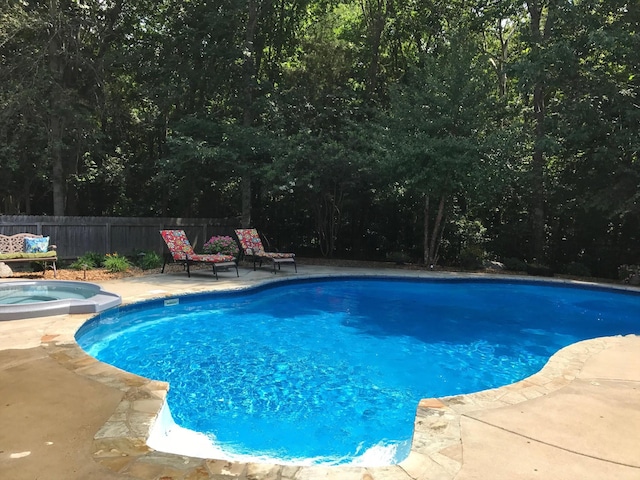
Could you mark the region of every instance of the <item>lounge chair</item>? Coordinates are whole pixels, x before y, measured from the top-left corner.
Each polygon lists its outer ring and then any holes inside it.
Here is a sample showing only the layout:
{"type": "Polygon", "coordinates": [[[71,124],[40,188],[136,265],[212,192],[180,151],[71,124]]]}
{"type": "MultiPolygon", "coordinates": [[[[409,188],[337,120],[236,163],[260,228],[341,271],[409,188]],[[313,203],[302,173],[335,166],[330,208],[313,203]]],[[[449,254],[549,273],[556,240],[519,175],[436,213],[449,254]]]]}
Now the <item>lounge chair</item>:
{"type": "Polygon", "coordinates": [[[187,237],[183,230],[161,230],[160,232],[169,250],[169,255],[165,254],[163,266],[161,272],[164,273],[165,266],[171,257],[174,262],[181,263],[185,266],[189,278],[190,276],[190,265],[195,264],[212,264],[214,276],[218,279],[218,272],[217,268],[224,267],[235,267],[237,276],[239,276],[236,258],[230,255],[214,254],[196,254],[187,237]]]}
{"type": "Polygon", "coordinates": [[[268,260],[273,263],[274,273],[276,273],[276,264],[279,270],[282,263],[292,263],[297,274],[297,269],[294,253],[266,252],[259,235],[256,229],[236,229],[235,232],[240,242],[244,255],[253,259],[254,271],[258,262],[261,267],[263,260],[268,260]]]}

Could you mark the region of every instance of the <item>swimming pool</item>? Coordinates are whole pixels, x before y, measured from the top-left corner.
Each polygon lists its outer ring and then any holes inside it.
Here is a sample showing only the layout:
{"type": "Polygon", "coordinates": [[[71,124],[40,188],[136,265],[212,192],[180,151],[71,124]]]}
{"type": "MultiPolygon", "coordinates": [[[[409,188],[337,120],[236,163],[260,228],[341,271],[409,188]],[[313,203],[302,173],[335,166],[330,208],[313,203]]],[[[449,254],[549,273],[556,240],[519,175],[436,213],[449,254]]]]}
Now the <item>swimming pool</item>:
{"type": "Polygon", "coordinates": [[[128,307],[115,314],[104,314],[84,326],[77,334],[79,344],[98,359],[144,376],[171,382],[168,403],[179,425],[209,434],[228,456],[242,455],[296,462],[303,458],[334,463],[351,462],[375,450],[408,450],[416,407],[420,398],[468,393],[511,383],[537,372],[558,349],[582,339],[614,334],[638,333],[639,295],[591,287],[579,288],[522,281],[482,280],[411,280],[368,278],[336,278],[282,283],[238,293],[198,295],[128,307]]]}
{"type": "Polygon", "coordinates": [[[54,280],[37,280],[33,281],[12,281],[0,282],[0,321],[30,318],[44,316],[68,314],[97,313],[122,304],[120,296],[103,290],[99,285],[85,282],[54,280]]]}

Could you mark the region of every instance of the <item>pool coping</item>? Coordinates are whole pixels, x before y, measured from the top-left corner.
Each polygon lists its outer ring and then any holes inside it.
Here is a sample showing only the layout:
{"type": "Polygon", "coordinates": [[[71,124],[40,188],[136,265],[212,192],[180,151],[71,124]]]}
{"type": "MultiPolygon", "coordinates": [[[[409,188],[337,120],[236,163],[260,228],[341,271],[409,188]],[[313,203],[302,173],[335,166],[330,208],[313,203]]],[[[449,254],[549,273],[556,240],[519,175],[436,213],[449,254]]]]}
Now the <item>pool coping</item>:
{"type": "MultiPolygon", "coordinates": [[[[78,374],[122,391],[124,397],[111,417],[94,437],[94,460],[119,473],[131,473],[142,468],[172,469],[187,477],[191,475],[222,475],[229,478],[259,477],[286,479],[322,478],[330,473],[341,480],[361,480],[366,477],[414,480],[430,478],[453,479],[462,467],[461,419],[471,412],[513,405],[549,394],[571,383],[589,358],[605,349],[612,340],[622,336],[604,337],[582,341],[568,346],[555,353],[539,372],[511,385],[469,394],[437,398],[422,399],[417,406],[411,452],[408,458],[396,465],[379,467],[341,466],[299,466],[236,462],[225,460],[204,459],[155,451],[146,445],[146,440],[165,402],[168,383],[143,378],[103,363],[85,353],[75,342],[74,334],[93,314],[74,321],[76,329],[69,329],[66,335],[44,336],[41,341],[48,354],[64,367],[78,374]]],[[[565,280],[555,282],[637,291],[631,288],[565,280]]],[[[280,280],[292,279],[288,277],[258,282],[249,287],[231,288],[224,291],[251,289],[280,280]]],[[[295,279],[316,279],[329,275],[296,275],[295,279]]],[[[395,275],[374,273],[366,276],[390,277],[407,277],[406,273],[395,275]]],[[[533,280],[529,277],[520,277],[528,281],[543,281],[548,283],[549,279],[533,280]]],[[[155,300],[179,295],[158,295],[155,300]]],[[[471,278],[478,276],[463,274],[454,277],[471,278]]],[[[351,273],[342,276],[355,276],[351,273]]]]}

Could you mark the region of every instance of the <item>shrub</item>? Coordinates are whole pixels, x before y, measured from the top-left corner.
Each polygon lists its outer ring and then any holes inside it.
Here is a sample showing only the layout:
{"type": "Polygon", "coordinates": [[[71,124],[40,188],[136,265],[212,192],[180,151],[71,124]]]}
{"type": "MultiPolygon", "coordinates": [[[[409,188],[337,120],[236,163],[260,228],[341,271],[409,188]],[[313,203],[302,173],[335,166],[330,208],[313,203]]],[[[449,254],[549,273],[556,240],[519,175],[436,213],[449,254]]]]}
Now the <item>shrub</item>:
{"type": "Polygon", "coordinates": [[[127,258],[114,253],[115,254],[107,254],[103,263],[103,267],[109,271],[113,273],[120,272],[124,272],[128,270],[131,266],[131,264],[127,258]]]}
{"type": "Polygon", "coordinates": [[[105,256],[99,253],[93,252],[88,252],[81,256],[77,260],[70,264],[70,268],[78,270],[92,269],[97,268],[102,265],[105,260],[105,256]]]}
{"type": "Polygon", "coordinates": [[[213,236],[204,244],[203,249],[204,253],[213,254],[218,253],[228,255],[237,256],[239,252],[238,246],[236,242],[232,237],[228,236],[213,236]]]}
{"type": "Polygon", "coordinates": [[[524,272],[527,270],[527,266],[526,262],[518,258],[512,257],[507,258],[503,258],[502,262],[507,270],[512,271],[519,271],[524,272]]]}
{"type": "Polygon", "coordinates": [[[153,251],[146,251],[138,253],[137,258],[136,264],[143,270],[148,270],[158,268],[162,265],[162,257],[153,251]]]}
{"type": "Polygon", "coordinates": [[[459,262],[460,266],[464,269],[473,270],[479,269],[483,267],[483,261],[486,254],[482,247],[478,245],[474,245],[463,249],[459,255],[459,262]]]}
{"type": "Polygon", "coordinates": [[[620,265],[618,268],[618,277],[620,280],[627,281],[632,277],[640,275],[640,265],[620,265]]]}
{"type": "Polygon", "coordinates": [[[587,277],[591,277],[591,272],[588,266],[582,263],[577,262],[573,262],[564,266],[563,270],[566,274],[574,276],[587,277]]]}
{"type": "Polygon", "coordinates": [[[526,270],[529,275],[538,276],[548,276],[550,277],[554,275],[553,269],[549,266],[538,264],[532,263],[527,265],[527,270],[526,270]]]}
{"type": "Polygon", "coordinates": [[[410,257],[407,253],[400,251],[393,251],[395,252],[390,252],[386,254],[386,259],[389,261],[394,262],[399,265],[404,264],[410,262],[410,257]]]}

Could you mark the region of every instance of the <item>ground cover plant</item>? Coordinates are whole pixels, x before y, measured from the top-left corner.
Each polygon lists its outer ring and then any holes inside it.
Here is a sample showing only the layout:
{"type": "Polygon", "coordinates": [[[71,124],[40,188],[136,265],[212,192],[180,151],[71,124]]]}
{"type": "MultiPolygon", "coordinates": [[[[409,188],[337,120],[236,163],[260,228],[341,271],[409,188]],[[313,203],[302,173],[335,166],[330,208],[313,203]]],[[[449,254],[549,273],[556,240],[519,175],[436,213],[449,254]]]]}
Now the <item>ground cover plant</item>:
{"type": "Polygon", "coordinates": [[[107,254],[103,263],[102,266],[106,269],[111,272],[123,272],[127,270],[132,266],[129,260],[124,256],[119,255],[116,253],[112,254],[107,254]]]}
{"type": "Polygon", "coordinates": [[[157,253],[153,251],[145,251],[143,252],[139,252],[133,257],[136,259],[135,264],[143,270],[149,270],[156,269],[162,266],[163,261],[161,256],[157,253]]]}
{"type": "Polygon", "coordinates": [[[71,269],[72,268],[78,270],[84,270],[97,268],[102,266],[105,260],[105,255],[99,253],[93,252],[87,252],[81,256],[69,265],[71,269]]]}

